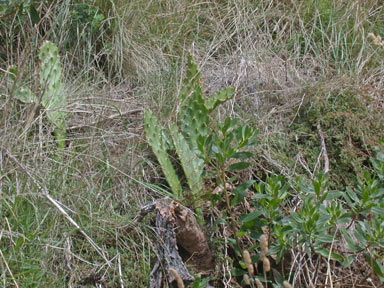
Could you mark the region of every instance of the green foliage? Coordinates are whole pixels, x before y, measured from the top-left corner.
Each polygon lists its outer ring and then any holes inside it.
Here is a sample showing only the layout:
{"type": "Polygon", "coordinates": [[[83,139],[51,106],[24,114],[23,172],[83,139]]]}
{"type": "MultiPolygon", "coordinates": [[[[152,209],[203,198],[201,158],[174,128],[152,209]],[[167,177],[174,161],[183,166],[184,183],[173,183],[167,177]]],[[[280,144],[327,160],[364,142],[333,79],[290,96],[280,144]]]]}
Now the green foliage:
{"type": "Polygon", "coordinates": [[[349,267],[358,253],[363,253],[374,271],[381,281],[384,281],[382,253],[384,246],[384,203],[383,199],[384,191],[384,183],[382,179],[382,168],[384,163],[382,153],[378,153],[376,159],[371,161],[375,163],[375,172],[371,174],[366,172],[363,180],[359,180],[359,185],[355,188],[347,187],[344,192],[329,190],[328,175],[318,175],[311,184],[301,181],[294,185],[289,183],[282,177],[276,177],[268,178],[265,183],[255,183],[254,187],[257,193],[252,197],[256,200],[250,203],[256,208],[256,212],[243,215],[240,219],[242,224],[241,232],[248,232],[251,237],[256,240],[263,234],[266,228],[272,244],[268,255],[277,254],[276,263],[282,262],[286,253],[289,249],[303,249],[309,257],[315,253],[327,259],[332,259],[341,263],[345,267],[349,267]],[[288,197],[297,193],[301,203],[295,211],[285,212],[283,208],[288,205],[288,197]],[[347,243],[348,254],[331,249],[335,242],[339,242],[343,237],[347,243]],[[342,226],[335,226],[342,223],[347,224],[342,226]],[[352,226],[354,229],[343,228],[352,226]]]}
{"type": "MultiPolygon", "coordinates": [[[[47,256],[47,251],[39,243],[41,237],[46,237],[56,220],[52,213],[45,211],[39,211],[35,205],[34,200],[30,197],[18,196],[2,200],[2,206],[0,210],[0,224],[4,227],[8,227],[9,231],[0,240],[1,249],[4,256],[16,282],[23,287],[42,287],[43,282],[47,285],[61,285],[55,279],[54,272],[44,268],[44,261],[41,260],[47,256]]],[[[6,286],[13,286],[13,280],[9,274],[5,272],[3,280],[6,286]]],[[[11,181],[4,181],[8,184],[11,181]]]]}
{"type": "Polygon", "coordinates": [[[257,132],[250,127],[241,123],[236,119],[226,118],[224,123],[218,125],[217,129],[212,131],[208,137],[199,136],[197,140],[197,146],[200,152],[199,156],[203,159],[206,164],[210,166],[213,171],[209,176],[215,178],[217,183],[222,189],[222,195],[208,195],[213,205],[218,201],[224,199],[226,206],[226,216],[223,220],[229,219],[229,223],[233,232],[236,236],[237,245],[235,247],[238,253],[241,247],[237,235],[237,231],[235,219],[231,217],[233,208],[244,200],[249,188],[256,181],[250,180],[244,181],[231,191],[227,190],[227,184],[235,181],[237,177],[231,178],[227,177],[227,172],[237,172],[247,168],[251,165],[247,160],[252,157],[252,153],[244,150],[254,145],[257,132]]]}
{"type": "Polygon", "coordinates": [[[293,124],[290,128],[290,143],[285,149],[288,158],[294,159],[299,151],[308,164],[308,168],[315,174],[320,173],[316,168],[317,158],[321,150],[319,136],[318,123],[325,134],[325,138],[331,173],[330,176],[332,188],[341,188],[348,185],[352,186],[357,184],[357,175],[362,178],[364,169],[370,166],[369,158],[374,155],[374,147],[380,143],[384,127],[381,113],[372,113],[364,103],[369,100],[358,97],[358,91],[349,90],[351,91],[333,91],[331,95],[325,99],[318,97],[311,98],[309,103],[303,106],[299,115],[293,124]]]}
{"type": "Polygon", "coordinates": [[[74,33],[76,29],[81,29],[87,34],[91,35],[96,32],[100,29],[105,18],[104,16],[98,8],[93,6],[89,3],[81,3],[81,2],[76,5],[74,5],[71,14],[73,22],[72,27],[74,33]]]}
{"type": "Polygon", "coordinates": [[[201,278],[201,275],[197,275],[196,277],[195,275],[195,279],[193,283],[192,284],[192,288],[203,288],[207,287],[207,286],[209,283],[210,278],[201,278]]]}
{"type": "MultiPolygon", "coordinates": [[[[27,14],[35,25],[37,23],[41,20],[37,12],[34,4],[29,0],[1,0],[0,3],[0,16],[7,16],[13,14],[18,14],[23,15],[27,14]]],[[[42,2],[44,1],[39,1],[42,2]]]]}

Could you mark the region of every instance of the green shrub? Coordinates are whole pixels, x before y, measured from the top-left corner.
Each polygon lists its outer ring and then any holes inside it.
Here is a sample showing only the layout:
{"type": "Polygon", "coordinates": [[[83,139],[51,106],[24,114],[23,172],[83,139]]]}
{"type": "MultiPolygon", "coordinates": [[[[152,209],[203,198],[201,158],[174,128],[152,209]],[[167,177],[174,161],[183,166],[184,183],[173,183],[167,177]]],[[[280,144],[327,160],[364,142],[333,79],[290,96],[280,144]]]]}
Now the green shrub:
{"type": "MultiPolygon", "coordinates": [[[[243,215],[239,220],[243,223],[241,229],[243,233],[247,232],[254,240],[258,240],[260,235],[267,234],[271,244],[267,255],[276,255],[276,263],[283,261],[286,254],[291,249],[304,251],[308,257],[313,257],[314,253],[326,259],[331,259],[340,263],[345,268],[350,266],[358,254],[363,254],[380,281],[384,281],[384,268],[382,256],[384,245],[384,203],[382,199],[384,194],[384,186],[383,177],[384,157],[382,152],[378,152],[375,161],[375,169],[372,175],[366,171],[363,181],[356,176],[359,185],[355,187],[346,187],[344,191],[328,190],[328,175],[318,175],[316,179],[312,180],[312,186],[308,183],[299,181],[297,185],[289,184],[283,177],[274,177],[267,179],[266,183],[256,183],[254,187],[257,192],[253,197],[252,205],[256,208],[256,212],[243,215]],[[300,203],[294,211],[284,212],[288,205],[288,199],[295,195],[300,198],[300,203]],[[334,248],[345,239],[347,252],[334,248]]],[[[284,268],[282,264],[281,276],[285,274],[284,268]]],[[[258,258],[254,258],[256,262],[261,260],[258,258]]]]}
{"type": "Polygon", "coordinates": [[[357,91],[350,90],[338,94],[336,90],[327,99],[317,98],[311,99],[310,102],[303,106],[297,118],[289,130],[291,136],[287,142],[292,143],[287,147],[291,152],[287,151],[288,157],[294,159],[296,155],[290,154],[300,152],[308,164],[309,169],[316,174],[321,166],[317,164],[317,158],[321,151],[319,136],[318,123],[325,135],[326,148],[330,163],[330,175],[333,187],[342,187],[346,185],[355,185],[357,180],[356,175],[363,177],[363,170],[371,167],[369,160],[374,154],[374,147],[379,144],[382,139],[382,133],[384,126],[381,115],[372,112],[367,106],[370,101],[369,99],[365,100],[358,97],[357,91]]]}

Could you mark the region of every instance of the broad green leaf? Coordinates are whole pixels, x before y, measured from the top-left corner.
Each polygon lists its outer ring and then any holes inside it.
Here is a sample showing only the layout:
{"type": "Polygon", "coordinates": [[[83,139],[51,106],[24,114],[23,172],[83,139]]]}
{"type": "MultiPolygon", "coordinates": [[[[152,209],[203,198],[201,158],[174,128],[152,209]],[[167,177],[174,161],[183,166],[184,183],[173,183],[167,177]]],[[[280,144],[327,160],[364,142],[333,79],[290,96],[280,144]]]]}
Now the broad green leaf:
{"type": "Polygon", "coordinates": [[[252,152],[237,152],[233,154],[232,154],[230,158],[240,159],[242,160],[250,158],[254,155],[253,154],[252,152]]]}
{"type": "Polygon", "coordinates": [[[295,212],[291,212],[290,215],[293,221],[299,223],[303,223],[304,221],[304,220],[300,218],[298,214],[295,212]]]}
{"type": "Polygon", "coordinates": [[[358,225],[354,231],[354,235],[359,242],[364,245],[368,244],[367,243],[367,239],[365,238],[365,234],[358,225]]]}
{"type": "Polygon", "coordinates": [[[248,213],[250,214],[246,214],[246,216],[240,218],[240,222],[244,223],[252,221],[258,219],[262,213],[260,210],[259,211],[248,213]]]}
{"type": "Polygon", "coordinates": [[[374,207],[372,207],[371,210],[374,214],[380,216],[384,216],[384,209],[376,206],[374,207]]]}
{"type": "Polygon", "coordinates": [[[253,180],[249,180],[242,183],[233,190],[232,193],[236,195],[235,196],[232,201],[231,205],[234,206],[239,203],[242,202],[248,191],[249,187],[253,185],[255,181],[253,180]]]}
{"type": "Polygon", "coordinates": [[[317,242],[324,243],[331,243],[335,240],[333,236],[328,234],[323,234],[317,237],[316,238],[317,242]]]}
{"type": "Polygon", "coordinates": [[[333,190],[329,191],[327,196],[326,199],[327,200],[332,200],[340,197],[344,195],[342,194],[346,193],[341,191],[336,190],[333,190]]]}
{"type": "Polygon", "coordinates": [[[249,167],[250,165],[250,163],[246,162],[239,162],[234,164],[233,164],[228,167],[228,170],[231,171],[238,171],[243,170],[249,167]]]}
{"type": "Polygon", "coordinates": [[[324,257],[328,259],[329,258],[333,260],[340,261],[340,262],[344,260],[344,257],[339,254],[334,252],[329,252],[331,251],[325,248],[318,248],[320,249],[315,249],[315,252],[324,257]]]}
{"type": "Polygon", "coordinates": [[[40,19],[40,17],[38,13],[33,4],[30,4],[29,14],[31,18],[31,20],[34,25],[39,23],[40,19]]]}
{"type": "Polygon", "coordinates": [[[271,196],[264,194],[257,193],[257,194],[252,195],[252,198],[257,199],[271,199],[271,196]]]}
{"type": "Polygon", "coordinates": [[[355,255],[347,255],[349,256],[345,257],[342,264],[343,268],[347,268],[351,265],[353,261],[356,257],[355,255]]]}
{"type": "Polygon", "coordinates": [[[352,188],[347,187],[346,190],[347,195],[349,196],[351,200],[355,202],[356,204],[360,202],[360,200],[357,195],[355,191],[353,190],[352,189],[352,188]]]}
{"type": "Polygon", "coordinates": [[[375,273],[379,276],[384,276],[384,267],[376,258],[371,256],[369,253],[365,253],[364,255],[368,263],[372,265],[373,263],[373,267],[372,267],[375,273]]]}

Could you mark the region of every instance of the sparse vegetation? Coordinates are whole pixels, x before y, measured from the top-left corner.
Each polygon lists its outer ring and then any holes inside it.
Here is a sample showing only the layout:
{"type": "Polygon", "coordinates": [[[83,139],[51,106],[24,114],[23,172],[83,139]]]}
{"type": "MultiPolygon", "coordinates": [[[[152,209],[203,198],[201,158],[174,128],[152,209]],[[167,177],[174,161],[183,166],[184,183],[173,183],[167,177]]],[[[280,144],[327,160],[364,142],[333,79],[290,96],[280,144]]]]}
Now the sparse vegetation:
{"type": "MultiPolygon", "coordinates": [[[[134,221],[143,205],[168,197],[194,210],[199,217],[215,259],[215,271],[202,271],[188,263],[188,255],[182,255],[195,280],[191,287],[322,287],[382,287],[384,280],[384,155],[384,46],[384,5],[380,0],[252,1],[164,1],[6,0],[0,3],[0,286],[5,287],[146,287],[156,255],[151,217],[147,216],[142,222],[134,221]]],[[[167,287],[188,283],[163,283],[167,287]]]]}

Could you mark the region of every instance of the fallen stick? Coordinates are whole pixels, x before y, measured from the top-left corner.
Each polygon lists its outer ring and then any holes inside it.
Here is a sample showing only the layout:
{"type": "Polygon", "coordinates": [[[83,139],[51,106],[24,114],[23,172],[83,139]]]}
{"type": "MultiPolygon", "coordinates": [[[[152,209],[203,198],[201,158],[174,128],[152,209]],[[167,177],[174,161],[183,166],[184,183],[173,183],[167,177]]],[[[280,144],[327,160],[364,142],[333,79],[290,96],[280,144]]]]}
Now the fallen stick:
{"type": "Polygon", "coordinates": [[[135,110],[130,110],[120,113],[113,114],[105,118],[88,123],[79,125],[72,126],[66,129],[69,131],[78,130],[86,127],[95,126],[109,120],[112,120],[116,118],[125,116],[129,114],[134,114],[138,113],[143,112],[143,109],[133,109],[135,110]]]}

